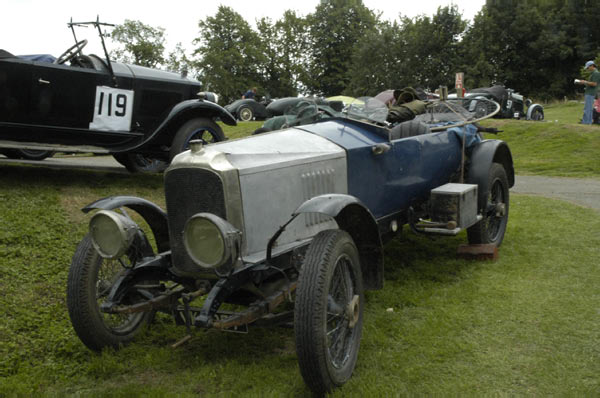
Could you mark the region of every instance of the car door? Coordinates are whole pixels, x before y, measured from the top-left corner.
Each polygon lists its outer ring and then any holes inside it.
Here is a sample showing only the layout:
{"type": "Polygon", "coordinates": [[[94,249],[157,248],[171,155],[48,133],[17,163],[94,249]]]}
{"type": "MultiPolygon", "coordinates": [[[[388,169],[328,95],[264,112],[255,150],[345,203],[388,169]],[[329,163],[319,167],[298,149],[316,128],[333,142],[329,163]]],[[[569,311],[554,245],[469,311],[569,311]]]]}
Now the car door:
{"type": "Polygon", "coordinates": [[[430,190],[449,181],[451,175],[457,171],[460,164],[460,143],[455,134],[444,131],[395,140],[387,143],[390,149],[377,154],[372,147],[355,148],[348,152],[349,162],[349,192],[361,199],[373,213],[377,219],[405,209],[415,202],[426,200],[429,194],[430,190]]]}
{"type": "Polygon", "coordinates": [[[0,123],[11,123],[24,124],[29,120],[30,87],[32,68],[32,61],[23,60],[13,56],[0,58],[0,123]]]}
{"type": "Polygon", "coordinates": [[[31,123],[51,127],[88,129],[93,118],[97,87],[109,86],[111,82],[110,74],[94,69],[38,62],[34,62],[32,67],[31,80],[31,92],[30,117],[31,123]]]}

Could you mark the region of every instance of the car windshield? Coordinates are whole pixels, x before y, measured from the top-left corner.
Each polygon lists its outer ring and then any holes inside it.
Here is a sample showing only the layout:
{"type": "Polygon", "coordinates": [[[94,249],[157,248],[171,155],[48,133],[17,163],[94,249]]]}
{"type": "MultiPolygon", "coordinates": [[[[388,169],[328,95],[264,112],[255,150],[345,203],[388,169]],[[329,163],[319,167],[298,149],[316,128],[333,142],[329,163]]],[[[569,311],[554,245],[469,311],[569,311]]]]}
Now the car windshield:
{"type": "Polygon", "coordinates": [[[378,98],[370,97],[358,97],[344,103],[340,111],[333,109],[338,107],[332,102],[317,101],[311,98],[302,99],[286,109],[284,116],[286,120],[285,127],[312,123],[324,118],[333,117],[347,118],[387,127],[392,127],[404,121],[415,120],[428,125],[433,132],[477,122],[490,117],[498,112],[499,106],[496,102],[482,97],[472,98],[451,98],[443,100],[437,99],[418,100],[419,104],[404,103],[400,105],[387,105],[378,98]],[[394,111],[398,111],[399,106],[403,108],[401,112],[394,115],[394,111]]]}
{"type": "Polygon", "coordinates": [[[385,124],[388,116],[388,107],[379,99],[371,97],[359,97],[347,105],[342,112],[346,117],[378,124],[385,124]]]}
{"type": "Polygon", "coordinates": [[[422,122],[430,126],[433,131],[477,122],[493,116],[499,111],[499,105],[494,101],[484,98],[452,98],[444,100],[432,100],[428,101],[424,112],[415,115],[414,119],[422,122]]]}

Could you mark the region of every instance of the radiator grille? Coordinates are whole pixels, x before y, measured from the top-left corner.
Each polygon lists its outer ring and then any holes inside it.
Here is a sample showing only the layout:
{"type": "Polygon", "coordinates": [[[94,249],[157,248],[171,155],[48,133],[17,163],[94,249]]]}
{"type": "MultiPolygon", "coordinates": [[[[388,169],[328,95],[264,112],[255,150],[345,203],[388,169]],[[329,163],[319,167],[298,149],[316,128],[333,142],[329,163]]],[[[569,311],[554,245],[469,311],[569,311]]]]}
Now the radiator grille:
{"type": "Polygon", "coordinates": [[[200,212],[209,212],[227,220],[226,216],[223,183],[218,175],[208,170],[196,168],[181,168],[169,171],[165,177],[165,195],[167,208],[172,256],[172,262],[176,272],[183,276],[192,275],[201,270],[198,266],[194,264],[187,254],[183,242],[183,231],[186,221],[193,215],[200,212]]]}

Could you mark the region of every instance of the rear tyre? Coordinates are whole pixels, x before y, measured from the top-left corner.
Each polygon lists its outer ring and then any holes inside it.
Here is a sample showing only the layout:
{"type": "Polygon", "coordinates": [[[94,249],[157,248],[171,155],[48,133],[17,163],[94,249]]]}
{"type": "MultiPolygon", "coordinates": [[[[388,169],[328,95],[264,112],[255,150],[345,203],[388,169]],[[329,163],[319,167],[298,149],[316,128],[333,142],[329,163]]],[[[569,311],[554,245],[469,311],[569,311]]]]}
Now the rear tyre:
{"type": "Polygon", "coordinates": [[[296,298],[294,321],[296,348],[301,373],[307,385],[316,393],[327,393],[344,384],[351,376],[356,363],[362,331],[364,296],[361,271],[358,252],[352,238],[343,230],[326,230],[316,235],[308,249],[300,273],[296,298]]]}
{"type": "Polygon", "coordinates": [[[253,120],[254,114],[251,108],[246,106],[243,107],[238,110],[238,118],[242,121],[249,121],[253,120]]]}
{"type": "MultiPolygon", "coordinates": [[[[100,311],[100,306],[109,293],[113,284],[125,270],[121,263],[129,261],[126,256],[118,260],[112,260],[102,259],[92,245],[90,236],[86,235],[79,244],[73,257],[67,281],[67,303],[70,319],[76,333],[82,342],[89,348],[96,351],[100,351],[105,347],[112,347],[117,348],[131,341],[147,321],[149,317],[150,312],[127,314],[108,314],[100,311]]],[[[142,298],[136,297],[127,297],[132,303],[142,298]]]]}
{"type": "Polygon", "coordinates": [[[6,149],[1,152],[9,158],[14,159],[22,159],[29,160],[40,161],[53,156],[54,152],[52,151],[39,150],[23,149],[6,149]]]}
{"type": "Polygon", "coordinates": [[[179,128],[172,143],[169,155],[171,160],[178,154],[188,149],[190,141],[200,139],[206,144],[222,141],[226,139],[222,130],[212,119],[200,117],[189,120],[179,128]]]}
{"type": "Polygon", "coordinates": [[[113,157],[121,164],[126,167],[129,172],[134,173],[161,173],[167,168],[168,164],[166,161],[141,154],[133,153],[123,153],[121,154],[113,154],[113,157]]]}
{"type": "Polygon", "coordinates": [[[479,203],[485,200],[485,204],[482,210],[483,219],[471,227],[467,229],[468,240],[470,244],[495,244],[497,247],[501,245],[507,225],[509,212],[509,187],[507,175],[503,165],[496,163],[492,163],[489,172],[487,192],[480,192],[479,203]]]}

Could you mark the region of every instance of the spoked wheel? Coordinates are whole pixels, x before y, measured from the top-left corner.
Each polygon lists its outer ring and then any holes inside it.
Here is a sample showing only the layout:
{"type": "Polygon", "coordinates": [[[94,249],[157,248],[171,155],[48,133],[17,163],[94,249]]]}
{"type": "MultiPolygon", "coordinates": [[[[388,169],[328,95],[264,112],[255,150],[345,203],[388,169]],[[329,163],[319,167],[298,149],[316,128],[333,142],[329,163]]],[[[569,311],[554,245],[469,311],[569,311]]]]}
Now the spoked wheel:
{"type": "MultiPolygon", "coordinates": [[[[129,260],[126,255],[117,260],[102,259],[92,245],[91,239],[88,234],[79,244],[73,257],[68,278],[67,291],[67,301],[70,319],[77,335],[88,348],[99,351],[108,346],[116,348],[131,341],[148,319],[150,313],[116,314],[110,314],[100,311],[100,307],[109,294],[113,285],[129,265],[129,260]]],[[[124,300],[131,304],[143,299],[133,294],[129,297],[124,300]]]]}
{"type": "Polygon", "coordinates": [[[314,238],[307,252],[300,274],[296,299],[294,321],[296,347],[301,373],[307,385],[316,393],[326,393],[344,384],[351,376],[356,363],[362,331],[364,296],[358,251],[352,239],[346,232],[339,230],[328,230],[320,233],[314,238]]]}
{"type": "Polygon", "coordinates": [[[480,195],[485,195],[486,203],[483,212],[483,219],[473,226],[467,229],[469,243],[474,244],[483,244],[492,243],[499,247],[502,242],[507,226],[509,210],[509,194],[508,179],[504,167],[497,163],[493,163],[489,171],[488,184],[488,188],[487,192],[481,192],[480,195]]]}
{"type": "Polygon", "coordinates": [[[238,112],[238,118],[242,121],[250,121],[253,119],[254,115],[253,110],[249,107],[246,106],[241,108],[238,112]]]}

